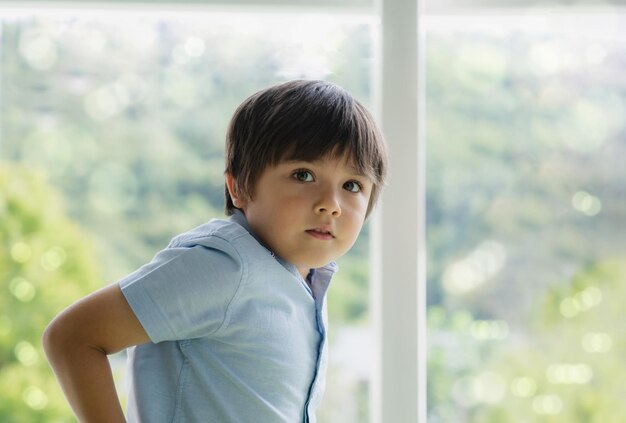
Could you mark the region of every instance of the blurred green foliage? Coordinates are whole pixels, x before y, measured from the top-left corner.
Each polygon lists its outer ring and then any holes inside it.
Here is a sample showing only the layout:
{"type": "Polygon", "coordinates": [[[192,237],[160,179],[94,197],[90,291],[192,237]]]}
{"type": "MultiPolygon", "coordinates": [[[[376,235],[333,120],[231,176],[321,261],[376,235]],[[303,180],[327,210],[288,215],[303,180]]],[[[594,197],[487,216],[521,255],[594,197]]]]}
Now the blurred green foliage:
{"type": "Polygon", "coordinates": [[[19,165],[0,162],[0,291],[0,393],[0,421],[16,423],[71,421],[68,406],[45,359],[40,340],[43,329],[52,318],[69,303],[94,290],[101,282],[90,237],[66,216],[60,194],[52,189],[42,175],[19,165]]]}
{"type": "MultiPolygon", "coordinates": [[[[133,17],[126,21],[110,17],[54,18],[38,17],[5,22],[2,27],[1,73],[4,81],[1,103],[3,138],[0,149],[3,158],[43,169],[65,196],[69,215],[93,232],[106,281],[114,280],[144,264],[175,235],[214,217],[223,217],[223,145],[227,122],[239,103],[252,93],[271,84],[298,77],[324,77],[347,88],[366,105],[370,103],[371,45],[368,25],[285,19],[260,23],[253,18],[223,19],[206,15],[206,19],[182,18],[133,17]]],[[[360,252],[368,242],[362,237],[360,252]]]]}
{"type": "Polygon", "coordinates": [[[583,38],[550,32],[486,31],[453,31],[430,34],[428,43],[426,95],[428,147],[427,167],[428,323],[428,394],[429,422],[487,423],[530,422],[579,423],[621,420],[625,410],[618,400],[624,393],[619,381],[624,376],[622,334],[626,328],[616,316],[626,293],[623,289],[625,232],[621,230],[626,212],[626,171],[619,158],[626,157],[624,116],[626,91],[620,77],[625,46],[619,37],[583,38]]]}
{"type": "MultiPolygon", "coordinates": [[[[0,422],[71,421],[71,414],[39,348],[39,338],[48,321],[70,303],[104,283],[111,283],[150,260],[173,236],[215,217],[223,217],[223,143],[227,122],[238,104],[252,93],[271,84],[294,78],[325,78],[345,86],[363,102],[369,104],[372,51],[369,25],[280,17],[264,21],[242,15],[235,19],[205,15],[200,20],[192,16],[144,17],[101,16],[58,17],[36,16],[1,20],[0,53],[0,153],[3,159],[23,166],[5,164],[4,183],[30,207],[30,215],[12,209],[9,220],[2,219],[2,227],[16,236],[5,241],[5,249],[20,251],[20,241],[33,248],[28,262],[38,273],[10,260],[11,267],[0,261],[0,281],[14,294],[7,297],[14,305],[1,308],[0,333],[4,343],[0,389],[0,422]],[[41,270],[44,257],[63,257],[63,265],[53,272],[41,270]],[[28,237],[16,231],[35,220],[44,224],[29,224],[28,237]],[[60,196],[68,217],[62,216],[60,196]],[[30,365],[18,362],[18,355],[30,365]]],[[[367,228],[351,254],[341,259],[336,295],[331,295],[329,310],[334,325],[367,321],[367,228]]]]}
{"type": "Polygon", "coordinates": [[[544,300],[535,307],[528,317],[532,327],[527,333],[510,332],[510,328],[500,322],[482,320],[471,314],[461,311],[451,313],[440,307],[430,308],[428,323],[431,335],[429,365],[428,394],[430,403],[436,405],[432,416],[445,422],[460,421],[483,423],[533,422],[542,423],[603,422],[619,422],[626,413],[626,404],[620,400],[626,393],[626,386],[622,383],[623,357],[626,352],[624,337],[626,325],[619,317],[626,292],[626,258],[622,256],[608,259],[583,268],[566,283],[547,292],[544,300]],[[505,331],[498,333],[498,324],[505,331]]]}

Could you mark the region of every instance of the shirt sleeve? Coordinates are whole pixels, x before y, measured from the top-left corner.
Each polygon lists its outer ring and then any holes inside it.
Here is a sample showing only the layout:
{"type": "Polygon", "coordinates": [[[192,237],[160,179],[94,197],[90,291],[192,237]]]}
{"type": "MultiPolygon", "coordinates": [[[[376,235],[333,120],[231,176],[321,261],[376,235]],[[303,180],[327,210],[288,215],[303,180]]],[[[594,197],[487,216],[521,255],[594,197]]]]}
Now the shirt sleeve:
{"type": "Polygon", "coordinates": [[[227,322],[229,306],[238,293],[243,272],[243,263],[237,251],[224,240],[218,239],[214,242],[186,247],[168,248],[158,253],[151,262],[119,281],[121,289],[126,299],[153,343],[169,340],[189,339],[211,335],[227,322]]]}

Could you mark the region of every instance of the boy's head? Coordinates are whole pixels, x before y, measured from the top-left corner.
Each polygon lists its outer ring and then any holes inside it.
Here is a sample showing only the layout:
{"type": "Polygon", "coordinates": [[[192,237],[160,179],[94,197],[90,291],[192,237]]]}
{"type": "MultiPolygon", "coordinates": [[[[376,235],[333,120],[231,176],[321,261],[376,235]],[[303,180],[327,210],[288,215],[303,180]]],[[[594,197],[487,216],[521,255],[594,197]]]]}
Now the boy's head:
{"type": "MultiPolygon", "coordinates": [[[[376,203],[386,175],[387,157],[384,139],[369,112],[345,90],[329,82],[297,80],[276,85],[253,94],[238,107],[231,120],[226,137],[226,174],[234,178],[238,193],[253,198],[255,183],[268,166],[274,166],[284,161],[311,161],[334,157],[346,157],[359,173],[367,176],[373,182],[367,210],[367,216],[376,203]]],[[[227,215],[232,215],[236,208],[227,186],[225,192],[225,210],[227,215]]]]}

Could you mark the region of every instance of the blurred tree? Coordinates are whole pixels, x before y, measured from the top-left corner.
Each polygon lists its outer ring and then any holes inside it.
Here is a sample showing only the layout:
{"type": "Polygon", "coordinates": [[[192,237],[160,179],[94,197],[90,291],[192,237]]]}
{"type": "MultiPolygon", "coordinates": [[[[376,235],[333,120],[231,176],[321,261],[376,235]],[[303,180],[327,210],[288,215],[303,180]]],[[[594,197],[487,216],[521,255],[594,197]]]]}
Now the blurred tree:
{"type": "Polygon", "coordinates": [[[48,322],[67,305],[95,289],[100,282],[97,264],[94,260],[91,242],[78,226],[65,216],[60,196],[51,189],[43,176],[22,166],[0,162],[0,289],[3,293],[0,297],[0,403],[0,421],[14,423],[53,422],[74,421],[68,406],[45,359],[40,340],[43,331],[48,322]]]}
{"type": "Polygon", "coordinates": [[[426,96],[428,145],[427,169],[428,321],[428,374],[429,418],[431,422],[568,422],[611,421],[608,412],[621,390],[613,387],[621,377],[607,368],[618,369],[622,352],[612,331],[624,332],[612,309],[625,299],[626,292],[615,287],[624,277],[623,268],[610,258],[623,255],[626,235],[622,229],[626,209],[626,169],[618,158],[626,155],[623,114],[626,107],[623,77],[624,41],[573,37],[556,32],[487,31],[432,32],[428,39],[426,96]],[[596,286],[612,299],[580,315],[565,315],[596,294],[585,286],[596,286]],[[595,375],[589,383],[549,382],[549,372],[595,375]],[[600,345],[609,338],[614,341],[612,348],[602,353],[583,352],[582,342],[600,345]],[[554,58],[561,64],[547,70],[548,62],[554,58]],[[589,53],[601,49],[600,56],[589,53]]]}
{"type": "MultiPolygon", "coordinates": [[[[227,122],[238,104],[251,93],[271,84],[294,78],[326,79],[342,85],[369,107],[372,59],[371,26],[366,24],[267,16],[268,20],[242,15],[226,19],[207,14],[201,18],[172,16],[48,16],[36,14],[12,20],[3,18],[0,39],[0,74],[3,80],[0,95],[1,132],[0,151],[2,158],[32,168],[45,169],[48,182],[62,194],[68,216],[83,227],[95,244],[82,254],[93,253],[100,265],[102,281],[111,282],[142,265],[173,236],[213,217],[223,217],[223,143],[227,122]]],[[[368,232],[366,228],[352,252],[340,261],[341,270],[329,296],[329,311],[333,318],[330,330],[341,325],[366,323],[368,303],[367,272],[368,232]]],[[[54,380],[50,379],[50,390],[30,391],[31,403],[48,404],[42,412],[64,407],[54,380]]],[[[5,278],[19,293],[35,280],[20,267],[5,278]]],[[[75,289],[46,312],[45,321],[88,289],[75,289]]],[[[6,409],[24,406],[24,388],[0,399],[6,409]]],[[[329,386],[328,392],[342,405],[352,397],[351,390],[329,386]]],[[[14,342],[8,347],[13,355],[27,356],[31,344],[14,342]]],[[[32,367],[33,378],[50,376],[38,349],[39,367],[32,367]]],[[[367,387],[359,386],[359,414],[367,407],[367,387]]],[[[33,209],[45,212],[44,199],[32,197],[33,209]]],[[[35,298],[24,304],[23,311],[39,309],[35,298]]],[[[0,326],[8,328],[8,318],[3,317],[0,326]]],[[[18,363],[15,372],[26,374],[18,363]]],[[[50,413],[42,420],[53,421],[50,413]]],[[[37,421],[32,415],[23,421],[37,421]]]]}
{"type": "Polygon", "coordinates": [[[626,387],[623,383],[623,358],[626,353],[624,338],[626,323],[618,317],[623,309],[623,300],[626,296],[626,257],[621,256],[602,260],[585,266],[563,285],[550,290],[543,303],[537,307],[530,317],[533,336],[519,337],[513,342],[499,347],[500,351],[486,367],[499,374],[507,381],[507,391],[498,403],[477,411],[471,421],[481,423],[517,422],[522,415],[527,421],[558,423],[620,423],[626,414],[626,404],[622,399],[626,394],[626,387]]]}
{"type": "MultiPolygon", "coordinates": [[[[225,21],[207,16],[211,24],[193,19],[134,18],[130,21],[106,18],[59,18],[43,17],[3,22],[0,60],[4,84],[2,95],[2,156],[7,159],[47,169],[51,183],[64,193],[68,214],[95,234],[96,250],[104,262],[104,279],[113,281],[143,264],[174,235],[215,217],[223,217],[223,146],[226,126],[237,105],[256,90],[291,78],[326,78],[345,87],[366,104],[370,103],[371,53],[370,26],[362,24],[313,23],[287,19],[278,26],[252,21],[244,15],[225,21]]],[[[367,234],[359,239],[358,255],[367,254],[367,234]]]]}
{"type": "Polygon", "coordinates": [[[503,321],[480,320],[465,311],[447,312],[443,307],[430,307],[428,318],[430,337],[428,391],[430,421],[480,423],[558,423],[621,422],[626,412],[626,404],[620,400],[626,393],[626,388],[622,382],[626,323],[614,317],[620,315],[626,291],[626,257],[607,259],[585,266],[570,279],[557,288],[553,288],[529,316],[530,330],[526,333],[511,334],[503,321]]]}

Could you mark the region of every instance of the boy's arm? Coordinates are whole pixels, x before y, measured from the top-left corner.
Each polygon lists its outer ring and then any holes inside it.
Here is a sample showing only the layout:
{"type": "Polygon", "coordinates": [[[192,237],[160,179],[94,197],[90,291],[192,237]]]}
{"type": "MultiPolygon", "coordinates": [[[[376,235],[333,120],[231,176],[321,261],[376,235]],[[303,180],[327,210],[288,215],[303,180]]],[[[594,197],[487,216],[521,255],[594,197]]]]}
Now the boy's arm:
{"type": "Polygon", "coordinates": [[[49,362],[79,422],[125,422],[124,415],[115,388],[107,356],[131,346],[149,342],[148,336],[127,302],[118,284],[113,284],[93,293],[72,305],[57,316],[48,326],[43,335],[43,346],[49,362]]]}

